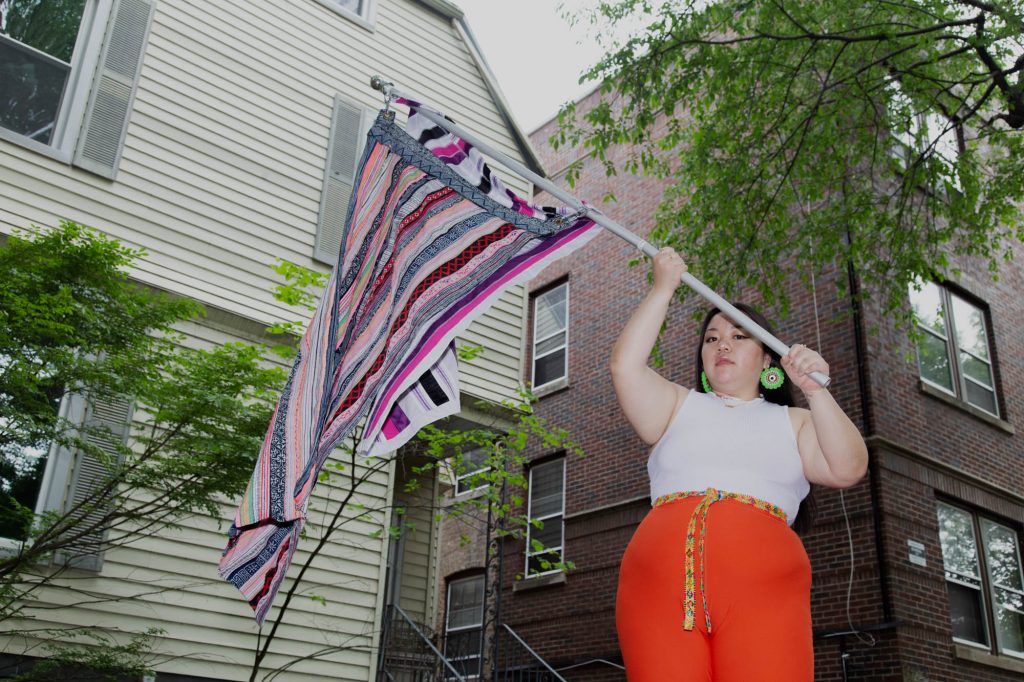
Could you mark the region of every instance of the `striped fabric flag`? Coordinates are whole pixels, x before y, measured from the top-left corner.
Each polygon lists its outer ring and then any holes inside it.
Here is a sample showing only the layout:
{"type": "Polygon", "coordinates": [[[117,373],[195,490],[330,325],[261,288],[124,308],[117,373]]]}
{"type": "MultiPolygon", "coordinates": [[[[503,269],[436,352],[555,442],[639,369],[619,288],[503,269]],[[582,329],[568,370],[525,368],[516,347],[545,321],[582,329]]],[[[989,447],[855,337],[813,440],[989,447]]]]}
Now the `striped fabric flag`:
{"type": "Polygon", "coordinates": [[[251,604],[258,623],[263,622],[295,552],[311,491],[330,452],[363,421],[360,451],[368,457],[396,450],[424,425],[460,410],[454,339],[510,285],[529,278],[546,265],[584,243],[597,232],[593,221],[562,209],[539,208],[516,196],[494,176],[475,147],[431,124],[410,101],[412,113],[405,131],[393,122],[393,114],[381,113],[369,133],[344,227],[339,259],[301,343],[298,355],[276,409],[245,497],[241,501],[220,566],[220,576],[233,583],[251,604]]]}

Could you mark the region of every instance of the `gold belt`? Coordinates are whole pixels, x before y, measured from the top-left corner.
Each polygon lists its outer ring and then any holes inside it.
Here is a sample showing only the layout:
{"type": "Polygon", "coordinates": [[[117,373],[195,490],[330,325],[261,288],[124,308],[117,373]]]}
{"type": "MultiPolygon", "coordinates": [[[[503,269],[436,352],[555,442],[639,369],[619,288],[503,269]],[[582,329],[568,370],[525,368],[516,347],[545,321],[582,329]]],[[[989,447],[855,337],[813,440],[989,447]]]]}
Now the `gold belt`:
{"type": "Polygon", "coordinates": [[[707,633],[711,633],[711,619],[705,589],[705,572],[704,549],[707,514],[711,505],[723,499],[732,499],[750,505],[767,512],[783,521],[787,521],[786,513],[779,507],[753,496],[707,488],[706,490],[678,492],[661,496],[654,501],[653,508],[674,501],[694,497],[702,497],[691,515],[687,529],[685,547],[685,614],[683,627],[686,631],[694,628],[695,608],[694,548],[698,518],[701,524],[698,548],[701,565],[701,594],[706,621],[707,633]]]}

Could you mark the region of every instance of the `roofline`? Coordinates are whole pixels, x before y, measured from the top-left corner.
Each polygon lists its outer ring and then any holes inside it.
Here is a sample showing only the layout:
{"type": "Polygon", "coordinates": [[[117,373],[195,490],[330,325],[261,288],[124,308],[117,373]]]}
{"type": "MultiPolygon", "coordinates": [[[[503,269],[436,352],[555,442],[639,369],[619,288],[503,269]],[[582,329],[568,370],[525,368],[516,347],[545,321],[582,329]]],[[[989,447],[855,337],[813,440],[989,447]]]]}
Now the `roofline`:
{"type": "Polygon", "coordinates": [[[425,5],[449,19],[455,19],[462,18],[464,14],[461,8],[446,0],[418,0],[419,3],[425,5]]]}
{"type": "MultiPolygon", "coordinates": [[[[573,100],[574,104],[578,105],[584,100],[594,95],[596,91],[600,89],[602,82],[596,82],[590,89],[573,100]]],[[[546,126],[554,120],[558,118],[560,112],[556,111],[556,112],[537,125],[534,130],[530,132],[531,136],[537,133],[542,128],[546,126]]]]}
{"type": "Polygon", "coordinates": [[[483,78],[485,85],[514,139],[527,167],[542,177],[548,176],[526,133],[515,119],[495,77],[481,50],[473,32],[462,10],[447,0],[418,0],[418,2],[451,20],[453,26],[465,42],[471,57],[477,66],[483,78]]]}

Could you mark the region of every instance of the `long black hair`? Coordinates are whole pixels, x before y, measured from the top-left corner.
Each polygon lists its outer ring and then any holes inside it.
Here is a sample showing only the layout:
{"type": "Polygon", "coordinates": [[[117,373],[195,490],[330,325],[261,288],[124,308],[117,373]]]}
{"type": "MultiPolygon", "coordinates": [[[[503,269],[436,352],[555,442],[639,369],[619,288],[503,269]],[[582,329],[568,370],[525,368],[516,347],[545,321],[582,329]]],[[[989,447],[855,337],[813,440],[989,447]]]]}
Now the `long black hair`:
{"type": "MultiPolygon", "coordinates": [[[[701,376],[704,370],[702,352],[705,334],[712,318],[723,311],[713,307],[705,316],[700,329],[695,356],[693,390],[705,392],[701,376]]],[[[797,516],[793,524],[793,530],[802,535],[810,529],[816,515],[816,504],[814,498],[814,486],[801,503],[797,516]]],[[[766,389],[762,384],[759,388],[766,401],[790,407],[796,406],[791,384],[788,378],[778,389],[766,389]]],[[[772,335],[776,335],[773,327],[764,315],[748,304],[734,301],[733,305],[772,335]]],[[[776,367],[782,372],[779,355],[774,350],[761,344],[763,349],[770,357],[770,366],[776,367]]]]}
{"type": "MultiPolygon", "coordinates": [[[[700,391],[704,392],[701,374],[704,370],[702,355],[703,342],[706,331],[713,317],[723,311],[717,308],[712,308],[705,316],[701,326],[695,357],[695,377],[693,386],[700,391]]],[[[761,385],[760,390],[767,401],[786,406],[795,406],[795,403],[790,382],[784,381],[781,387],[774,389],[766,389],[761,385]]],[[[768,320],[758,311],[746,303],[732,303],[738,309],[767,331],[774,336],[775,332],[768,320]]],[[[773,350],[762,345],[762,349],[771,357],[770,366],[776,367],[781,371],[780,356],[773,350]]]]}

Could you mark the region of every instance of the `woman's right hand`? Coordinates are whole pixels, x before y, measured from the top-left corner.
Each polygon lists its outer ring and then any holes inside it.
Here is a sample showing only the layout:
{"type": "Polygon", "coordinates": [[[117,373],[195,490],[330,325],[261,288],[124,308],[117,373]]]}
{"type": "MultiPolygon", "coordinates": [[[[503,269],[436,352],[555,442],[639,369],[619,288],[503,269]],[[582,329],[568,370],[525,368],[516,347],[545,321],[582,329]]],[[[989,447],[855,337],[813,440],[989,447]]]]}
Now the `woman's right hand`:
{"type": "Polygon", "coordinates": [[[653,257],[654,288],[673,292],[680,284],[682,274],[687,271],[687,265],[681,256],[671,247],[664,247],[653,257]]]}

